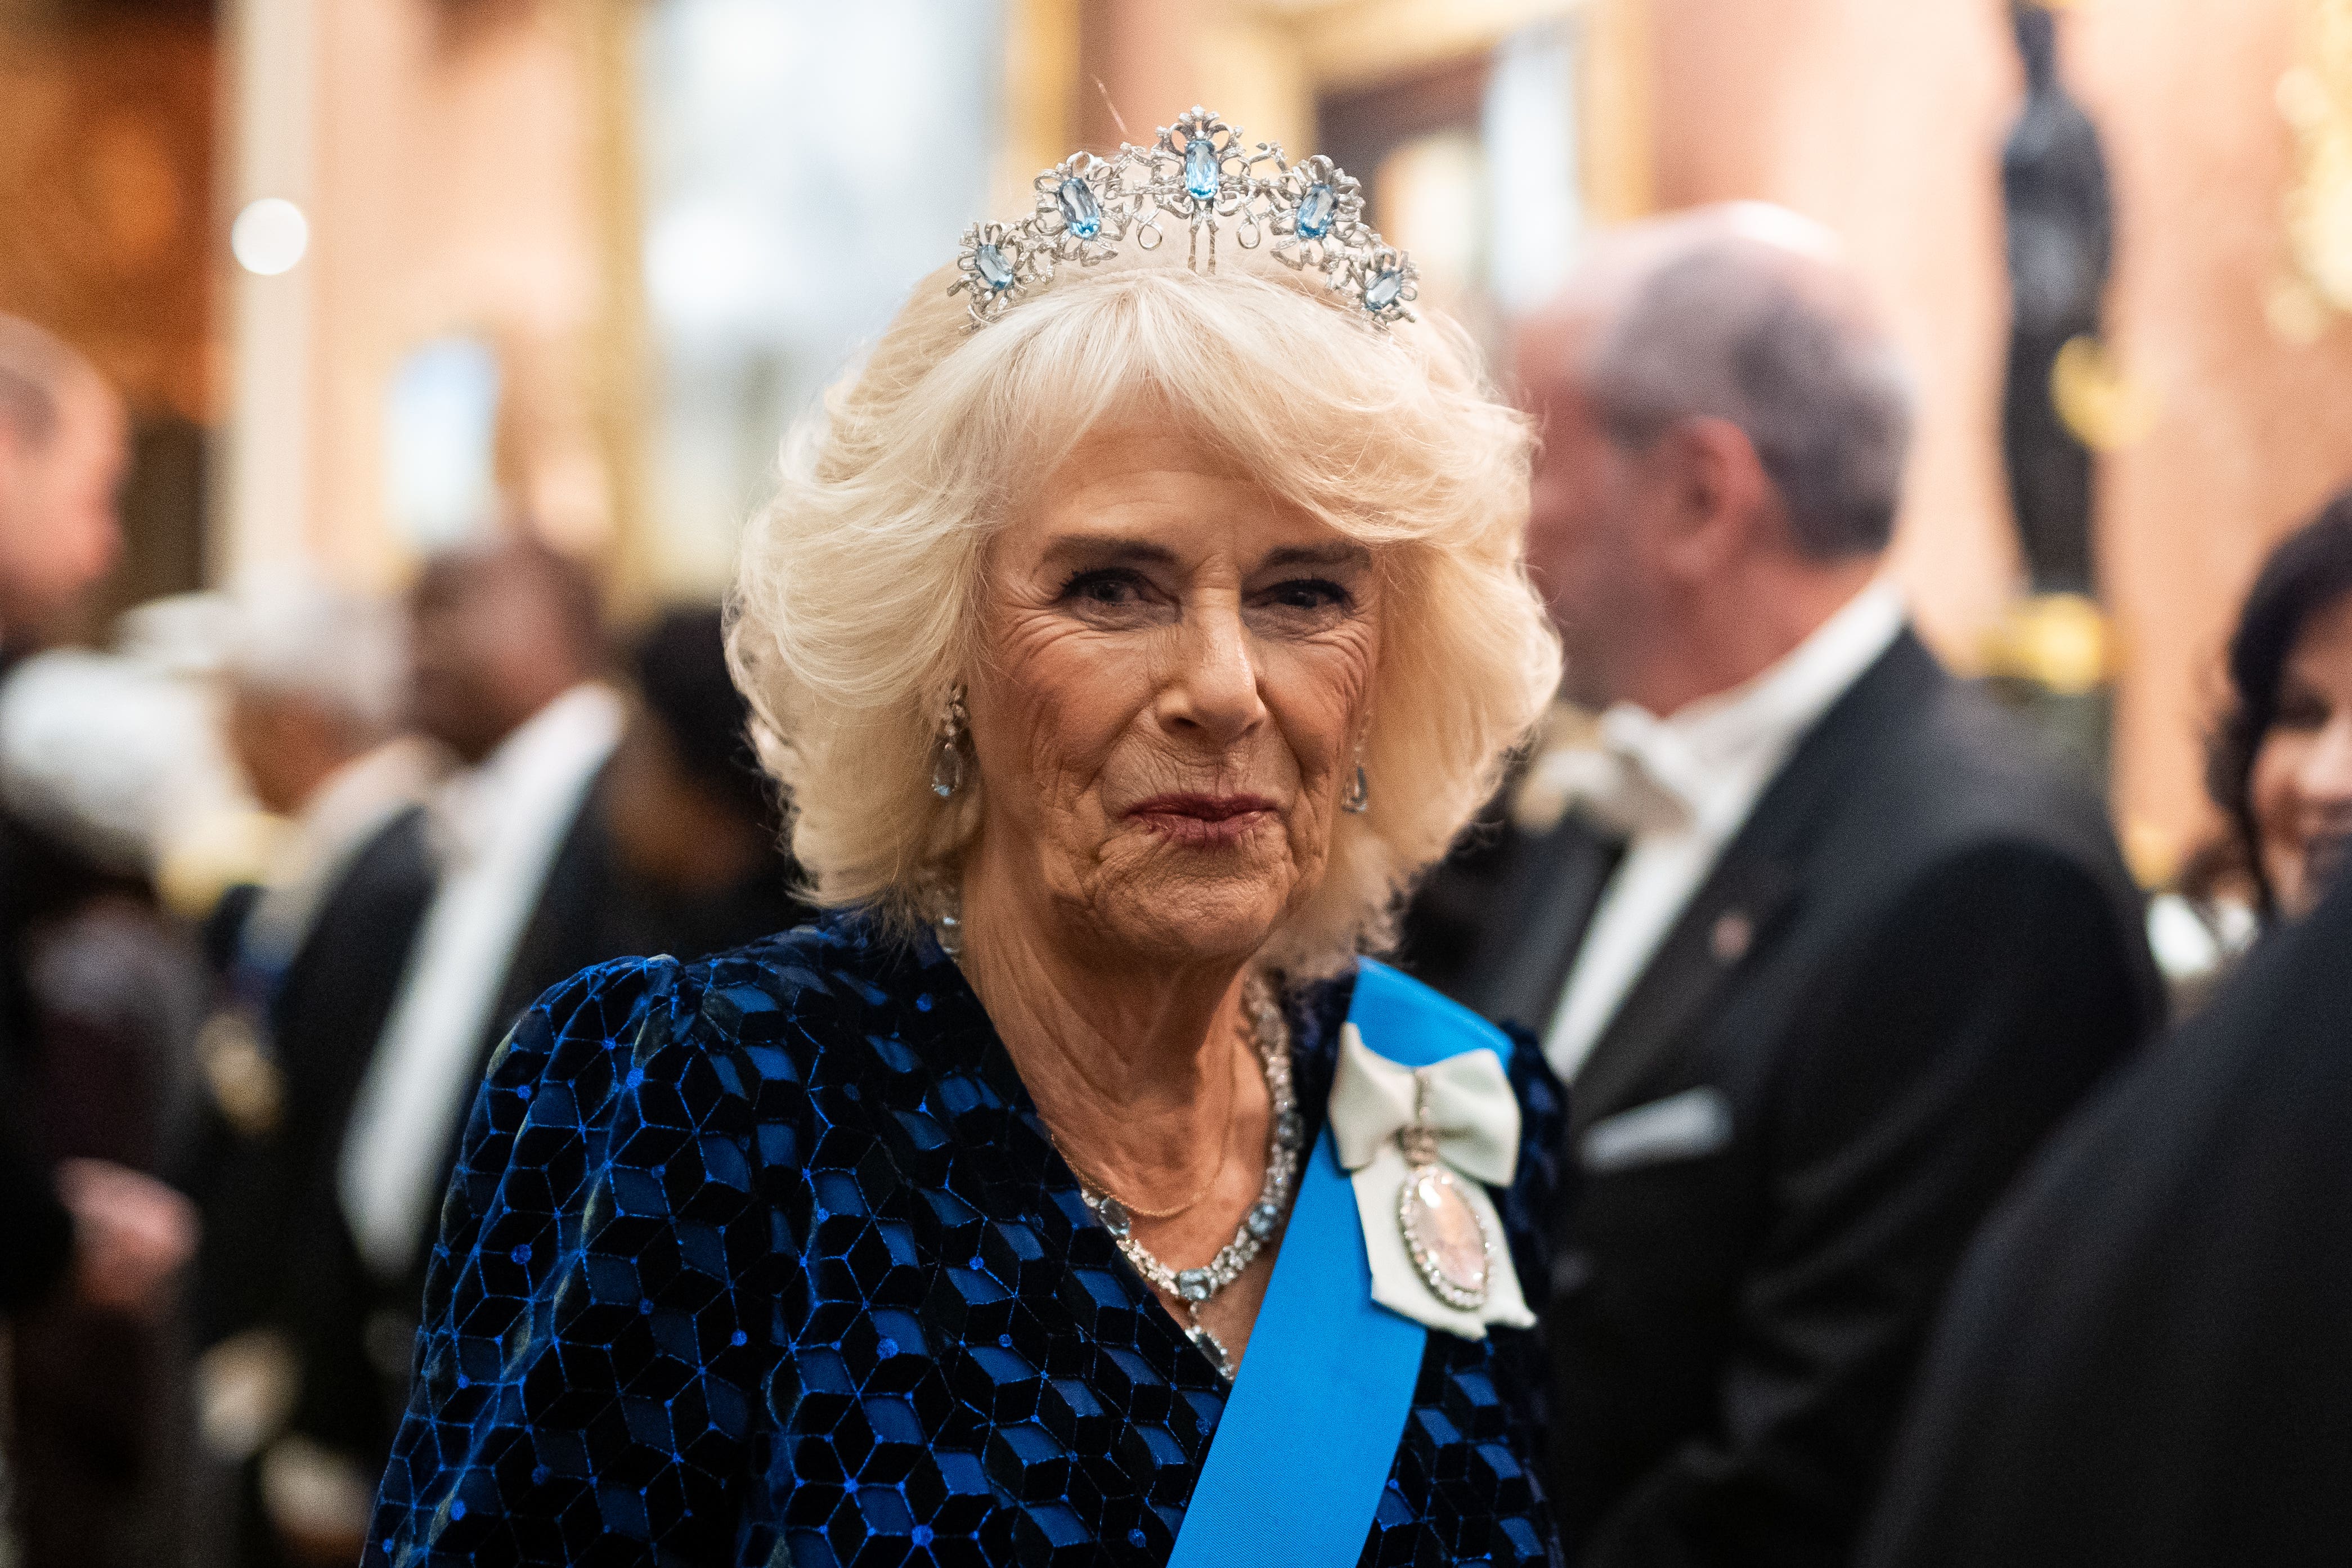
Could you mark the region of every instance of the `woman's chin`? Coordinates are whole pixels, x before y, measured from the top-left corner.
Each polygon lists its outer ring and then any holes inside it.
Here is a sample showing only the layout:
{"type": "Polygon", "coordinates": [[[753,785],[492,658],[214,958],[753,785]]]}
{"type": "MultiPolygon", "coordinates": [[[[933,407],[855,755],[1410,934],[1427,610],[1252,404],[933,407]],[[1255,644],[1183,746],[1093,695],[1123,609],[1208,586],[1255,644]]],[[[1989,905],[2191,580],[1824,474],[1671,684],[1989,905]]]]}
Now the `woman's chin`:
{"type": "Polygon", "coordinates": [[[1104,928],[1115,941],[1160,963],[1244,958],[1262,948],[1280,924],[1287,904],[1287,886],[1275,887],[1256,879],[1171,879],[1125,888],[1102,909],[1104,928]]]}

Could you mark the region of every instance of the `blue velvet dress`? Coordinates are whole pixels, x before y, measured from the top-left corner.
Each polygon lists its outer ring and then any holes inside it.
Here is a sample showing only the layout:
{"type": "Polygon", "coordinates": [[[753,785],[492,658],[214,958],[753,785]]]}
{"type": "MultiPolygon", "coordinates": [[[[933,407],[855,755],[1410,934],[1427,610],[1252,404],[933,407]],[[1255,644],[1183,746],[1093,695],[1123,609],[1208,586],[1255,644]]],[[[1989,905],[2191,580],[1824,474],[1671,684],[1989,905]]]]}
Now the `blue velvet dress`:
{"type": "MultiPolygon", "coordinates": [[[[888,939],[857,915],[842,915],[701,964],[632,959],[585,971],[535,1003],[498,1053],[472,1113],[432,1261],[412,1394],[374,1518],[367,1564],[1160,1564],[1167,1560],[1223,1407],[1225,1385],[1091,1217],[974,994],[935,946],[888,939]]],[[[1482,1343],[1431,1333],[1411,1414],[1363,1552],[1362,1563],[1551,1563],[1559,1554],[1538,1480],[1543,1367],[1531,1334],[1501,1330],[1482,1343]]],[[[1508,1069],[1525,1112],[1525,1147],[1515,1186],[1496,1197],[1520,1280],[1538,1312],[1561,1097],[1535,1052],[1522,1045],[1508,1069]]],[[[1300,988],[1289,996],[1299,1100],[1318,1131],[1353,980],[1300,988]]]]}

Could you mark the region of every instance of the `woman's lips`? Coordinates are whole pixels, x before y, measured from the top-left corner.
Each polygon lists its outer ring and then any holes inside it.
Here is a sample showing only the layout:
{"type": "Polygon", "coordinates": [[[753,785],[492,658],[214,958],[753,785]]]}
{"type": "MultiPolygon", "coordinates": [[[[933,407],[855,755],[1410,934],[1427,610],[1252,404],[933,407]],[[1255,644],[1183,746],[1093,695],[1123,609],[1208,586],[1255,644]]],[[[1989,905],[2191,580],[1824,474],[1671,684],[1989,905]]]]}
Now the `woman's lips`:
{"type": "Polygon", "coordinates": [[[1125,814],[1176,842],[1202,848],[1232,844],[1274,817],[1278,810],[1274,800],[1252,795],[1169,794],[1148,799],[1129,808],[1125,814]]]}

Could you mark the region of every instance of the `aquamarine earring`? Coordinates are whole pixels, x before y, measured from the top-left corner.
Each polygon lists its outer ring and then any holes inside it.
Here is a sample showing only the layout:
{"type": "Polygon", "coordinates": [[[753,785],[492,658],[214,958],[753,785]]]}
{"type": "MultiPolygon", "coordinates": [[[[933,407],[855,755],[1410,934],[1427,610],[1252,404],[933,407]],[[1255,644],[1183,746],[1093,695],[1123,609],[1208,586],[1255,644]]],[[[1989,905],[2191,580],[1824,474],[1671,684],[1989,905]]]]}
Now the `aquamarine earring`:
{"type": "Polygon", "coordinates": [[[966,768],[961,742],[968,727],[964,686],[960,683],[952,686],[938,729],[939,737],[930,782],[933,792],[943,800],[953,798],[962,787],[966,768]]]}

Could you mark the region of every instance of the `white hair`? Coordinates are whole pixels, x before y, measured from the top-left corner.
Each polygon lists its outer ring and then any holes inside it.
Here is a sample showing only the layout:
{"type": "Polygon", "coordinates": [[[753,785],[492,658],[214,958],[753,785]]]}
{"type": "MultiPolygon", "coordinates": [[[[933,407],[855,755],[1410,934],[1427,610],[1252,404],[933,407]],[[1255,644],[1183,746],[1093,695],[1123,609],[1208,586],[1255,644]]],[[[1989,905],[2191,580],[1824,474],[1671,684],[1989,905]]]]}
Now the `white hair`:
{"type": "Polygon", "coordinates": [[[869,356],[791,436],[779,490],[748,527],[730,620],[730,662],[755,712],[763,761],[791,792],[794,851],[824,904],[873,904],[898,919],[919,917],[927,888],[951,873],[982,819],[975,785],[942,802],[928,784],[940,713],[959,669],[986,651],[973,645],[985,542],[1082,437],[1143,406],[1234,460],[1275,495],[1374,550],[1386,625],[1365,750],[1371,809],[1337,822],[1324,881],[1276,938],[1270,956],[1305,973],[1386,938],[1396,901],[1496,788],[1506,757],[1541,713],[1559,680],[1559,647],[1521,563],[1530,434],[1524,417],[1492,396],[1465,335],[1437,322],[1384,332],[1291,275],[1233,258],[1215,275],[1128,257],[1095,274],[1072,275],[977,331],[945,291],[949,270],[924,280],[869,356]]]}
{"type": "Polygon", "coordinates": [[[386,601],[336,591],[302,576],[259,579],[238,589],[224,655],[224,672],[232,685],[257,694],[306,698],[343,721],[362,743],[388,737],[400,724],[405,700],[408,661],[404,622],[396,606],[386,601]]]}
{"type": "Polygon", "coordinates": [[[1740,203],[1666,222],[1633,243],[1644,247],[1638,277],[1591,351],[1585,377],[1596,411],[1620,443],[1641,447],[1683,418],[1711,417],[1735,423],[1748,435],[1787,509],[1794,545],[1806,557],[1828,560],[1885,549],[1898,510],[1913,421],[1911,377],[1898,349],[1871,317],[1834,235],[1808,218],[1765,204],[1740,203]]]}

